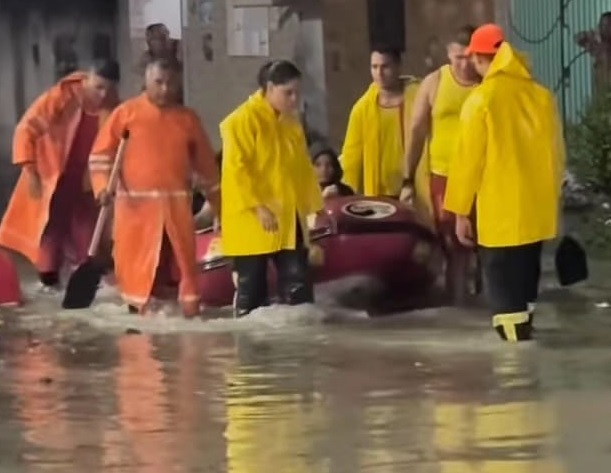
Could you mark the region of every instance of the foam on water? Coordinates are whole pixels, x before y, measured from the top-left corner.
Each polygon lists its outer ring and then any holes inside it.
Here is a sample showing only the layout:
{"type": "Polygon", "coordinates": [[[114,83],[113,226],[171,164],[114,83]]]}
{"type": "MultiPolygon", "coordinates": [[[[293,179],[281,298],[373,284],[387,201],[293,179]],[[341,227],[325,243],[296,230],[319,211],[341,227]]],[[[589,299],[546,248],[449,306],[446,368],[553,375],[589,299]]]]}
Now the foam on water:
{"type": "Polygon", "coordinates": [[[25,306],[16,310],[25,325],[33,328],[47,326],[58,321],[84,322],[99,330],[113,332],[123,332],[128,329],[134,329],[144,333],[166,333],[189,332],[210,333],[244,331],[269,331],[288,330],[323,324],[330,321],[363,320],[369,318],[366,312],[341,308],[336,303],[336,294],[348,292],[359,286],[366,287],[369,283],[360,278],[348,278],[344,281],[336,281],[330,285],[317,288],[317,304],[307,304],[295,307],[276,305],[259,309],[245,317],[234,319],[231,307],[207,309],[203,317],[189,320],[182,317],[178,304],[173,302],[153,300],[147,313],[143,316],[128,314],[126,306],[113,286],[102,284],[97,293],[96,300],[90,308],[81,310],[61,310],[62,290],[50,291],[37,282],[24,284],[23,290],[26,301],[25,306]]]}

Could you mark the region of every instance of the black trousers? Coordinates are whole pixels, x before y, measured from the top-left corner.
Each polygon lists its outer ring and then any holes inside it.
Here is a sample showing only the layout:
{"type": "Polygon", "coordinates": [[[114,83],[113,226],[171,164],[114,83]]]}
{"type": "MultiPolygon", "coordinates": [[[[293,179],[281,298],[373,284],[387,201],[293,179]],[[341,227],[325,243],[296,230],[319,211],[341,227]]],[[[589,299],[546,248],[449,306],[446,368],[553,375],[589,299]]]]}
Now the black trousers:
{"type": "Polygon", "coordinates": [[[508,341],[515,342],[531,339],[533,316],[528,310],[528,304],[536,301],[538,294],[539,282],[541,274],[541,263],[542,241],[530,244],[512,247],[489,248],[485,247],[480,248],[483,271],[484,284],[492,314],[493,326],[501,338],[508,341]]]}
{"type": "Polygon", "coordinates": [[[521,246],[492,248],[488,247],[480,247],[480,251],[485,291],[487,295],[489,306],[494,315],[515,313],[527,311],[529,303],[533,303],[537,300],[541,273],[541,259],[543,243],[537,242],[521,246]]]}
{"type": "Polygon", "coordinates": [[[308,250],[304,245],[302,233],[299,224],[297,227],[296,250],[285,250],[268,254],[233,257],[233,268],[237,273],[237,282],[235,308],[237,316],[245,316],[255,309],[269,304],[268,295],[267,274],[268,262],[271,260],[275,266],[277,274],[279,303],[290,305],[296,305],[314,302],[313,284],[308,261],[308,250]]]}

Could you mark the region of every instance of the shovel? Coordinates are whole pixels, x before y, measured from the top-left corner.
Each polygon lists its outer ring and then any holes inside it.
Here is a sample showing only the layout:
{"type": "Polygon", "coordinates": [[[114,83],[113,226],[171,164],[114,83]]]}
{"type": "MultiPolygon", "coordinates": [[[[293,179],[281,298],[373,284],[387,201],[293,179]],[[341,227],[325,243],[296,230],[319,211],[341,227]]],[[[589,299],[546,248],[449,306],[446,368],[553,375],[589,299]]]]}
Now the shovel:
{"type": "Polygon", "coordinates": [[[565,235],[562,239],[556,250],[555,259],[556,272],[561,286],[566,287],[587,280],[589,275],[587,255],[583,247],[571,236],[565,235]]]}
{"type": "MultiPolygon", "coordinates": [[[[88,252],[88,256],[85,262],[80,265],[72,274],[70,278],[67,286],[62,304],[63,309],[81,309],[89,307],[95,298],[101,279],[105,272],[105,264],[96,258],[100,242],[110,211],[109,204],[103,206],[100,210],[88,252]]],[[[111,172],[108,184],[106,189],[109,195],[113,195],[116,189],[123,160],[125,147],[129,136],[129,131],[125,130],[122,135],[111,172]]]]}

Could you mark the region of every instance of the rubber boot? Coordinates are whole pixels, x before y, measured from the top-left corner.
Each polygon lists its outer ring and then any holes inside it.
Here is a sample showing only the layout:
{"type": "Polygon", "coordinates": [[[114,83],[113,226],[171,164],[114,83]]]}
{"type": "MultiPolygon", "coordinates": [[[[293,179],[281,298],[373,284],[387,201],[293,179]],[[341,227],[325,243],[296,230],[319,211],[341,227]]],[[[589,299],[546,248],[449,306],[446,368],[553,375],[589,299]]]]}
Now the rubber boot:
{"type": "MultiPolygon", "coordinates": [[[[534,326],[534,319],[536,308],[536,302],[529,302],[527,305],[528,308],[529,320],[532,326],[533,324],[534,326]]],[[[534,327],[532,329],[534,332],[534,327]]]]}
{"type": "Polygon", "coordinates": [[[501,338],[502,339],[511,342],[527,341],[532,339],[532,327],[529,313],[525,311],[525,312],[502,314],[498,314],[493,317],[493,326],[501,338]]]}
{"type": "Polygon", "coordinates": [[[43,285],[47,287],[54,287],[58,286],[59,282],[59,273],[57,272],[42,272],[40,273],[39,274],[39,279],[42,284],[43,285]]]}

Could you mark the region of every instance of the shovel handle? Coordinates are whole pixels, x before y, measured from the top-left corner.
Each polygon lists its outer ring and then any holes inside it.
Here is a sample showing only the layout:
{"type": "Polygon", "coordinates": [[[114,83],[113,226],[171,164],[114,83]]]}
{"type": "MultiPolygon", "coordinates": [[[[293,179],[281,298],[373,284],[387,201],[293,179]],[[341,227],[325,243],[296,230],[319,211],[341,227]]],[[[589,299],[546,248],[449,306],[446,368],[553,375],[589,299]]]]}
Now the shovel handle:
{"type": "MultiPolygon", "coordinates": [[[[116,189],[125,152],[125,148],[129,137],[129,131],[125,130],[122,135],[115,157],[106,190],[109,195],[113,195],[116,189]]],[[[96,223],[88,252],[88,257],[94,257],[97,253],[101,238],[110,213],[110,204],[106,204],[101,207],[96,223]]]]}

